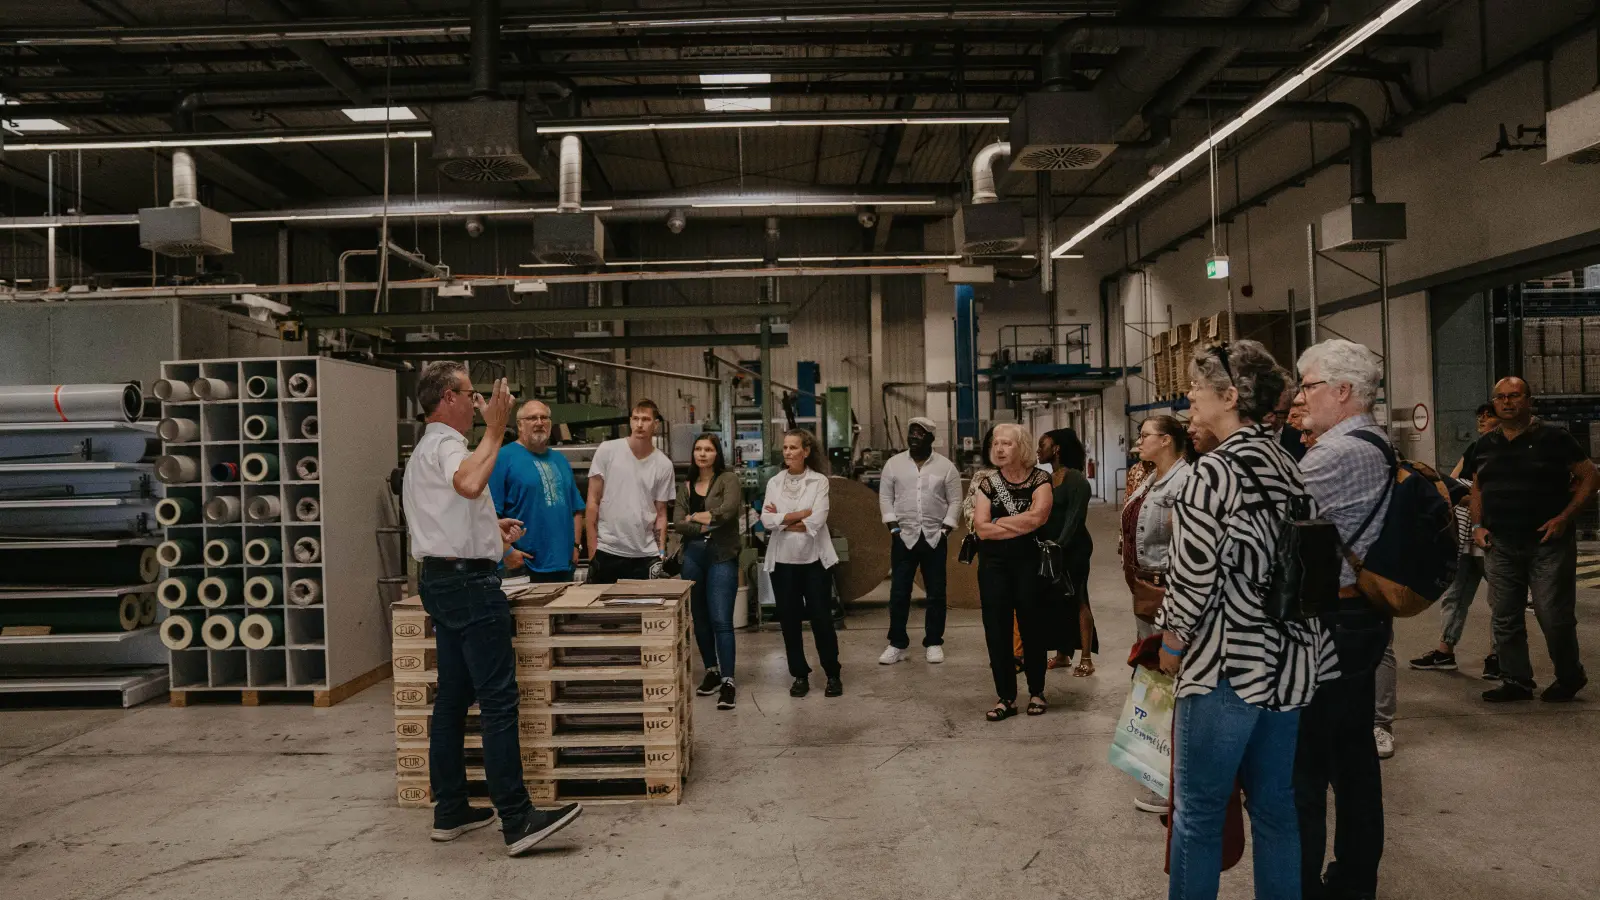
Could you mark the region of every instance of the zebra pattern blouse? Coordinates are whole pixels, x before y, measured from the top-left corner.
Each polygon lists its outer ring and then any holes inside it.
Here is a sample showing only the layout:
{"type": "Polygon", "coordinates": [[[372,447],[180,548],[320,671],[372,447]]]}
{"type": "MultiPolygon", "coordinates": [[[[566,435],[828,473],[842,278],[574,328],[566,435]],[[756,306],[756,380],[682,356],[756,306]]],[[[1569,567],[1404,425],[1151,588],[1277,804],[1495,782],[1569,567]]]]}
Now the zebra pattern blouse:
{"type": "Polygon", "coordinates": [[[1224,678],[1244,701],[1270,710],[1292,710],[1308,705],[1319,683],[1339,677],[1333,641],[1319,621],[1289,622],[1267,618],[1263,608],[1278,536],[1289,497],[1307,494],[1295,462],[1262,425],[1246,425],[1197,462],[1175,507],[1168,590],[1156,622],[1188,642],[1175,693],[1180,697],[1208,693],[1224,678]],[[1252,468],[1267,494],[1263,495],[1240,466],[1252,468]]]}

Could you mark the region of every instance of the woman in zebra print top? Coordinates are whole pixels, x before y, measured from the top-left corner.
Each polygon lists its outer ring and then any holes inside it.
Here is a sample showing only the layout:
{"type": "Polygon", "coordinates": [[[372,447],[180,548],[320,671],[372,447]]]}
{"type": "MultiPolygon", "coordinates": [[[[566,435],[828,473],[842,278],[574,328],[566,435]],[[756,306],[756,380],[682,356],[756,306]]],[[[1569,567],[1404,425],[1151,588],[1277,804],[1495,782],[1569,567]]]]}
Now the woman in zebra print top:
{"type": "Polygon", "coordinates": [[[1176,676],[1177,703],[1174,750],[1174,809],[1169,888],[1172,900],[1210,900],[1218,894],[1225,808],[1236,779],[1243,784],[1251,814],[1256,894],[1262,900],[1299,900],[1299,838],[1292,780],[1300,714],[1321,682],[1338,677],[1333,645],[1320,624],[1277,621],[1264,615],[1264,601],[1288,498],[1306,493],[1295,462],[1259,422],[1276,404],[1288,377],[1259,342],[1239,341],[1199,351],[1190,365],[1192,419],[1222,442],[1198,461],[1175,507],[1168,591],[1156,623],[1163,629],[1162,669],[1176,676]]]}

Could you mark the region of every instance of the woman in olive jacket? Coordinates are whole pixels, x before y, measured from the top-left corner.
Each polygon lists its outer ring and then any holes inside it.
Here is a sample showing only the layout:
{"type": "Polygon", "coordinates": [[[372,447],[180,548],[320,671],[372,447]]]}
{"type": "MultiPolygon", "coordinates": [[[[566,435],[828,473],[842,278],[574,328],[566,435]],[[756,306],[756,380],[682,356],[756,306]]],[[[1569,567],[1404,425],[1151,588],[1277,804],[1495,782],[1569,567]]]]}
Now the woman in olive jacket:
{"type": "Polygon", "coordinates": [[[735,705],[735,641],[732,618],[737,588],[737,560],[740,550],[738,520],[742,505],[742,488],[737,474],[727,470],[718,436],[707,432],[696,439],[688,478],[679,485],[671,525],[682,538],[682,577],[692,581],[691,608],[694,634],[707,674],[697,690],[700,696],[719,695],[717,709],[732,709],[735,705]]]}

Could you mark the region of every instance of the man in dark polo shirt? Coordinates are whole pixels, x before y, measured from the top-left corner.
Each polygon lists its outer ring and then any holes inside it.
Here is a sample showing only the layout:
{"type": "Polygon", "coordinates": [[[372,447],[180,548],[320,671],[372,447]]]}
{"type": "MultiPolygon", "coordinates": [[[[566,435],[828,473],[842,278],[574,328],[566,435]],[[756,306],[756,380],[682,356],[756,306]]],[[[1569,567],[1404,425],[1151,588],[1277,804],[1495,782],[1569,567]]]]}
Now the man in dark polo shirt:
{"type": "Polygon", "coordinates": [[[1523,380],[1512,376],[1496,383],[1492,400],[1501,425],[1478,441],[1476,457],[1478,465],[1471,492],[1472,540],[1487,551],[1486,569],[1493,619],[1493,635],[1500,662],[1503,684],[1482,694],[1487,702],[1530,700],[1536,687],[1528,652],[1524,599],[1531,592],[1535,612],[1555,668],[1556,679],[1540,697],[1549,702],[1570,701],[1588,682],[1579,657],[1575,612],[1576,540],[1571,520],[1600,484],[1595,467],[1569,432],[1533,417],[1531,392],[1523,380]]]}

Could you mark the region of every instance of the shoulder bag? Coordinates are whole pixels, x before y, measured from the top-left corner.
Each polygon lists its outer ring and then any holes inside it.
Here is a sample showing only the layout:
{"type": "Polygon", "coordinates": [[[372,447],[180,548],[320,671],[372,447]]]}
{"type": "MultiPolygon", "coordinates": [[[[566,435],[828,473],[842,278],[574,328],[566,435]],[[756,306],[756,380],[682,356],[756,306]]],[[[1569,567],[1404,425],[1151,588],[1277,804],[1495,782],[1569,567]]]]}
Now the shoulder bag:
{"type": "MultiPolygon", "coordinates": [[[[1290,497],[1275,537],[1270,582],[1263,600],[1264,614],[1270,618],[1282,621],[1302,621],[1337,610],[1340,572],[1338,532],[1330,520],[1310,517],[1310,497],[1303,493],[1290,497]]],[[[1270,508],[1272,500],[1260,478],[1246,461],[1232,453],[1217,453],[1244,473],[1270,508]]]]}
{"type": "MultiPolygon", "coordinates": [[[[1040,550],[1040,562],[1037,575],[1052,585],[1065,588],[1067,598],[1075,595],[1075,589],[1067,575],[1063,548],[1053,540],[1034,538],[1040,550]]],[[[1006,485],[1002,476],[997,472],[992,475],[992,481],[997,497],[1009,515],[1019,515],[1021,511],[1006,485]]]]}

